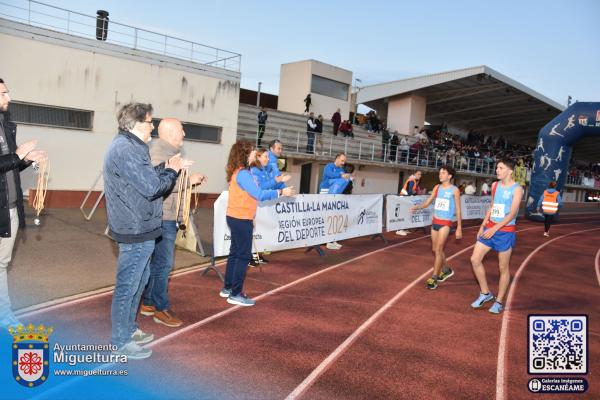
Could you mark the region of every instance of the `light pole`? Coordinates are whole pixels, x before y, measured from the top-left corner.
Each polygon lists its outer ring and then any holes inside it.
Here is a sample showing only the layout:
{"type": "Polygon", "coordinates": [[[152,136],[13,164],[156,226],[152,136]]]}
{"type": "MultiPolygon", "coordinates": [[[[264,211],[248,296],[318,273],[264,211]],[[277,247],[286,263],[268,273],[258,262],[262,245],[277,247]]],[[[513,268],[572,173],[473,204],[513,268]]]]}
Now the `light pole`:
{"type": "Polygon", "coordinates": [[[260,105],[260,100],[261,88],[262,82],[259,82],[258,85],[257,95],[257,99],[256,106],[259,107],[260,105]]]}

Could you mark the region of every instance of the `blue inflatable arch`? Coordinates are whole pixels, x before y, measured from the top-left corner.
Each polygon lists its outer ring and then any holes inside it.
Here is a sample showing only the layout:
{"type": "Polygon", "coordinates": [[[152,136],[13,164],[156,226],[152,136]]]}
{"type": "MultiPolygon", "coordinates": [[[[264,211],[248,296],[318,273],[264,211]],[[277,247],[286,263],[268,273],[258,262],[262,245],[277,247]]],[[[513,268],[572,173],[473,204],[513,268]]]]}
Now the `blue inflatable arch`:
{"type": "Polygon", "coordinates": [[[543,215],[537,211],[537,203],[549,183],[554,180],[558,182],[557,189],[562,192],[566,179],[573,146],[578,141],[586,136],[595,135],[600,136],[600,103],[578,102],[561,113],[542,128],[539,133],[536,148],[534,152],[534,160],[530,182],[530,188],[526,203],[526,215],[529,219],[538,220],[543,220],[543,215]]]}

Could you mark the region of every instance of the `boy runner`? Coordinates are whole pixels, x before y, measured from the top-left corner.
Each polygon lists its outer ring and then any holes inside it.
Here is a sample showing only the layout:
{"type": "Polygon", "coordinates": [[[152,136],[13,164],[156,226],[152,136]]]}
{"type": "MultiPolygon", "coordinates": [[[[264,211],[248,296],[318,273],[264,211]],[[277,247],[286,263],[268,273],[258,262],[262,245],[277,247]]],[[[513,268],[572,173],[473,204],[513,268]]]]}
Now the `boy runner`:
{"type": "Polygon", "coordinates": [[[439,176],[440,184],[436,185],[430,196],[425,202],[410,209],[411,213],[419,209],[426,209],[434,200],[434,213],[432,221],[431,240],[432,238],[432,250],[435,256],[433,276],[427,280],[426,287],[431,290],[438,288],[438,283],[443,282],[449,278],[454,274],[453,270],[446,265],[446,256],[444,250],[449,234],[454,231],[456,226],[456,239],[462,239],[462,222],[461,217],[460,194],[458,188],[451,183],[451,179],[455,176],[455,171],[452,167],[446,166],[439,167],[439,176]]]}
{"type": "Polygon", "coordinates": [[[481,308],[487,302],[495,299],[488,286],[485,271],[482,261],[485,255],[492,249],[498,253],[498,257],[500,274],[498,294],[488,312],[496,314],[501,313],[504,307],[502,302],[509,286],[510,277],[509,262],[516,240],[516,220],[523,195],[523,188],[514,180],[513,173],[516,164],[511,159],[505,159],[498,162],[496,172],[499,182],[495,182],[492,186],[492,204],[484,219],[477,236],[478,240],[475,245],[471,260],[473,270],[480,287],[481,295],[470,305],[475,309],[481,308]]]}

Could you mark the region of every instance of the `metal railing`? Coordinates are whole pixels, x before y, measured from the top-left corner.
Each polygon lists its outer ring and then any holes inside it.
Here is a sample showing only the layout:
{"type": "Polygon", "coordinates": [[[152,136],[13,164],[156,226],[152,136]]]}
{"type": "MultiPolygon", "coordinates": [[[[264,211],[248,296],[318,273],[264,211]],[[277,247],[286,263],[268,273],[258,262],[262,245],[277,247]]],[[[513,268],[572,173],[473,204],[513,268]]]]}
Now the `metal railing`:
{"type": "Polygon", "coordinates": [[[576,176],[567,176],[566,183],[566,184],[570,185],[587,187],[592,188],[600,188],[600,180],[597,180],[593,178],[586,178],[580,175],[576,176]]]}
{"type": "MultiPolygon", "coordinates": [[[[179,38],[124,24],[109,20],[106,35],[106,42],[184,60],[225,69],[230,71],[239,72],[241,65],[241,55],[233,52],[179,38]]],[[[96,39],[96,25],[97,17],[80,13],[32,0],[0,0],[0,17],[35,26],[85,38],[96,39]]]]}
{"type": "MultiPolygon", "coordinates": [[[[277,139],[281,140],[284,146],[284,152],[291,155],[312,156],[323,156],[330,158],[341,152],[345,153],[349,162],[355,160],[373,162],[383,164],[396,164],[400,166],[409,166],[415,168],[425,168],[436,169],[443,165],[452,166],[456,171],[484,175],[495,175],[495,166],[496,160],[492,159],[459,157],[452,157],[442,152],[428,150],[422,151],[416,151],[398,146],[392,146],[389,142],[385,144],[373,141],[365,141],[344,136],[339,132],[337,137],[329,134],[314,133],[314,140],[309,141],[309,132],[300,132],[281,129],[271,130],[267,128],[259,145],[265,147],[270,140],[277,139]]],[[[247,131],[253,138],[258,147],[258,132],[247,131]]]]}

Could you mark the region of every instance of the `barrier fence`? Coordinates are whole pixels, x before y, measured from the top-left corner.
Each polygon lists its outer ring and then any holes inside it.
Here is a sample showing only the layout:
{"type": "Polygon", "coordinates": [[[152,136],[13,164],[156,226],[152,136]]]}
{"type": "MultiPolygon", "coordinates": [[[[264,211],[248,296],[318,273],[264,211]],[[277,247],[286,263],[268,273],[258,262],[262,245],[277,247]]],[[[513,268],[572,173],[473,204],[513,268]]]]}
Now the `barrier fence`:
{"type": "MultiPolygon", "coordinates": [[[[364,236],[381,234],[385,228],[389,231],[430,225],[433,206],[411,213],[409,209],[414,205],[422,203],[429,196],[401,196],[377,194],[363,195],[346,195],[308,194],[289,198],[285,198],[259,203],[255,220],[254,243],[254,251],[274,251],[314,246],[330,242],[364,236]]],[[[229,255],[231,237],[226,221],[226,215],[228,192],[224,191],[214,203],[214,229],[213,233],[214,257],[229,255]]],[[[490,205],[490,196],[461,196],[461,207],[464,219],[482,219],[490,205]]]]}

